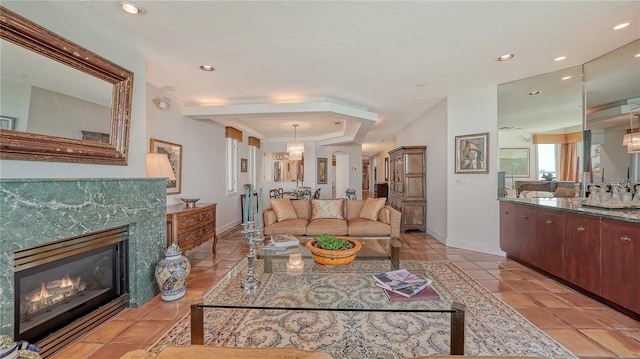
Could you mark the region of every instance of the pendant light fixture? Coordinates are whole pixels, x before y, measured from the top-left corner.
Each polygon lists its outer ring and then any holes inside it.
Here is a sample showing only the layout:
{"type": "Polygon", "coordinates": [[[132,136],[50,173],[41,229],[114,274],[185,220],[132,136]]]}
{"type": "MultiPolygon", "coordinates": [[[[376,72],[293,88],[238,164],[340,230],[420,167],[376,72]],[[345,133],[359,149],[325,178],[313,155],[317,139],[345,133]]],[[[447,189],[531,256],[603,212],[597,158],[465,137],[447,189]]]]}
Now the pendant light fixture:
{"type": "Polygon", "coordinates": [[[287,151],[289,155],[289,160],[297,161],[301,160],[304,152],[304,143],[301,141],[297,141],[297,130],[298,124],[293,124],[294,130],[294,141],[287,142],[287,151]]]}

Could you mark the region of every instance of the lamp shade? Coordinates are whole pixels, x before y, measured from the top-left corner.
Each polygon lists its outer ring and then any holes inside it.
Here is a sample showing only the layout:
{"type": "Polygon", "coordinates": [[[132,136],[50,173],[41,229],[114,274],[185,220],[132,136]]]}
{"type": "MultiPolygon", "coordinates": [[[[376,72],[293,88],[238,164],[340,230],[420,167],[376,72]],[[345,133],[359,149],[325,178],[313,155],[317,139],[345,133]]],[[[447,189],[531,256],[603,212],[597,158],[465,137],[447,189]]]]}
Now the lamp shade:
{"type": "Polygon", "coordinates": [[[175,174],[172,168],[167,154],[155,153],[148,153],[146,156],[146,174],[147,178],[167,178],[170,180],[176,180],[175,174]]]}

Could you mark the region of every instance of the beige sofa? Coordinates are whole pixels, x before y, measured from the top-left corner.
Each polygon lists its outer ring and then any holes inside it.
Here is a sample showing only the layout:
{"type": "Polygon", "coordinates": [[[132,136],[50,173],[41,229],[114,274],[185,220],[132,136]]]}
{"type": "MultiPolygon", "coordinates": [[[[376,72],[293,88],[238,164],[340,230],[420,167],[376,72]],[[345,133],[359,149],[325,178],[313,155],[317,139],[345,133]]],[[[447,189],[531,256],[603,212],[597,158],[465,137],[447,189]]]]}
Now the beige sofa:
{"type": "Polygon", "coordinates": [[[300,236],[317,236],[325,233],[338,236],[367,237],[382,237],[386,236],[400,238],[401,213],[386,204],[386,198],[370,198],[366,200],[324,199],[301,200],[279,199],[271,199],[271,206],[262,211],[264,229],[264,235],[289,234],[300,236]]]}

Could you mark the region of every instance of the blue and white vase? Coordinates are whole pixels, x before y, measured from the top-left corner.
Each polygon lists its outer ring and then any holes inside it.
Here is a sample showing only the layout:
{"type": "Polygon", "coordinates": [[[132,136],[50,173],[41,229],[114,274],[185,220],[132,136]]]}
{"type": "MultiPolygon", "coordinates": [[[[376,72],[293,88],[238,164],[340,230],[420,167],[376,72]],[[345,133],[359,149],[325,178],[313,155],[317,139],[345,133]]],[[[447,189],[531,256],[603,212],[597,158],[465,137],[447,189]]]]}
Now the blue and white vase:
{"type": "Polygon", "coordinates": [[[174,301],[184,297],[186,290],[186,281],[191,269],[190,261],[182,254],[181,249],[174,243],[166,250],[166,257],[159,262],[156,268],[155,277],[161,292],[161,298],[165,301],[174,301]]]}
{"type": "Polygon", "coordinates": [[[346,195],[346,199],[349,200],[357,200],[357,195],[355,193],[351,194],[347,193],[346,195]]]}

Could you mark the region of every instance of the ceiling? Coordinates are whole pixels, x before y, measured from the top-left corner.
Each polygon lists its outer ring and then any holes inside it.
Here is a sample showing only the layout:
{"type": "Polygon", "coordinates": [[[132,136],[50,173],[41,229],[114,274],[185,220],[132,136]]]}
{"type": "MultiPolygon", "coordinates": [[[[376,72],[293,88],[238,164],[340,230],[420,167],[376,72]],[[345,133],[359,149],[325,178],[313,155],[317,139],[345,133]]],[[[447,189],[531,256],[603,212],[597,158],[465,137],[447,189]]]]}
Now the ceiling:
{"type": "MultiPolygon", "coordinates": [[[[145,11],[143,15],[128,15],[119,8],[119,1],[52,1],[51,4],[96,33],[96,37],[121,38],[123,46],[139,51],[147,60],[147,82],[166,91],[185,106],[185,114],[193,118],[235,125],[265,141],[285,141],[293,138],[293,124],[298,123],[297,139],[318,141],[322,144],[362,142],[365,157],[394,145],[396,133],[448,97],[470,89],[487,87],[582,64],[640,37],[640,1],[403,1],[399,2],[385,1],[136,1],[145,11]],[[515,59],[498,63],[496,57],[514,52],[515,59]],[[614,32],[612,26],[631,21],[631,26],[614,32]],[[203,72],[198,67],[204,64],[215,66],[214,72],[203,72]],[[557,56],[567,56],[565,61],[553,62],[557,56]]],[[[9,9],[11,1],[3,1],[9,9]]]]}

